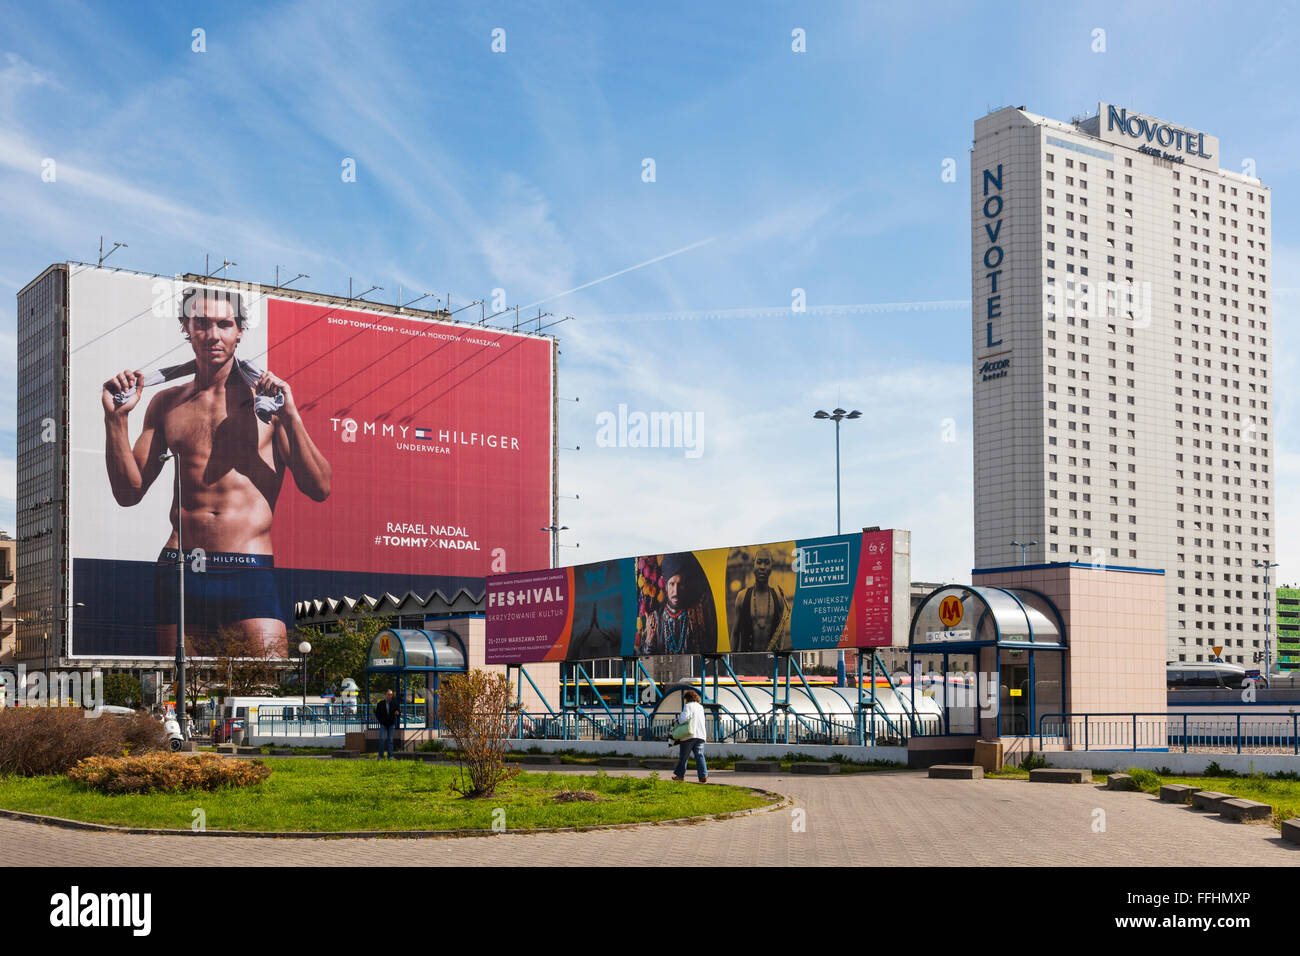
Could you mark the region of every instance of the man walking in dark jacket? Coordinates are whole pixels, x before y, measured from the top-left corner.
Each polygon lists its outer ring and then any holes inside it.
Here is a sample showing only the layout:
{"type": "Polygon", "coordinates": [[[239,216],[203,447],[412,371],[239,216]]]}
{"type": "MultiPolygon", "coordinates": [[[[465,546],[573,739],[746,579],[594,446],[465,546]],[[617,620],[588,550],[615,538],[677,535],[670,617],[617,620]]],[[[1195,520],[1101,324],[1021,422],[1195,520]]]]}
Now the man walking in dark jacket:
{"type": "Polygon", "coordinates": [[[375,717],[379,724],[380,744],[380,759],[383,759],[385,752],[391,760],[393,753],[393,743],[396,730],[399,724],[400,714],[400,709],[394,697],[394,693],[391,689],[386,692],[386,697],[375,706],[375,717]]]}

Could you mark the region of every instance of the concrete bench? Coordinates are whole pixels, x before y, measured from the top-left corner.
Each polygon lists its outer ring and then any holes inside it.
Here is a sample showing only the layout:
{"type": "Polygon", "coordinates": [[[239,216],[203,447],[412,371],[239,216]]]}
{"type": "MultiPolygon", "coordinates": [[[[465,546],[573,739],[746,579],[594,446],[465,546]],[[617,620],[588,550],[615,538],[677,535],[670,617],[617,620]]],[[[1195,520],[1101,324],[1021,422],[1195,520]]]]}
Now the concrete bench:
{"type": "Polygon", "coordinates": [[[737,760],[734,764],[735,773],[781,773],[781,766],[779,761],[737,760]]]}
{"type": "Polygon", "coordinates": [[[1261,821],[1270,820],[1272,815],[1272,807],[1267,804],[1249,800],[1236,798],[1228,798],[1219,802],[1219,812],[1222,817],[1242,822],[1261,821]]]}
{"type": "Polygon", "coordinates": [[[805,762],[801,763],[794,763],[792,766],[792,772],[799,774],[826,775],[838,774],[841,768],[839,764],[834,762],[805,762]]]}
{"type": "Polygon", "coordinates": [[[294,756],[294,751],[290,748],[284,748],[278,749],[274,748],[270,751],[270,755],[279,757],[286,756],[294,756]]]}
{"type": "Polygon", "coordinates": [[[393,754],[394,759],[401,760],[411,761],[420,759],[421,756],[412,751],[399,751],[393,754]]]}
{"type": "Polygon", "coordinates": [[[1283,840],[1294,843],[1300,843],[1300,818],[1293,818],[1283,822],[1281,826],[1281,835],[1283,840]]]}
{"type": "Polygon", "coordinates": [[[934,765],[929,768],[928,775],[929,779],[946,779],[969,780],[984,778],[984,767],[979,765],[934,765]]]}
{"type": "Polygon", "coordinates": [[[216,745],[216,752],[220,754],[235,754],[237,751],[237,746],[232,743],[224,743],[216,745]]]}
{"type": "Polygon", "coordinates": [[[1129,774],[1123,773],[1115,773],[1107,776],[1107,782],[1106,787],[1109,790],[1124,791],[1135,791],[1139,789],[1138,785],[1129,774]]]}
{"type": "Polygon", "coordinates": [[[636,768],[638,765],[637,759],[632,757],[608,756],[599,758],[598,766],[602,767],[621,768],[636,768]]]}
{"type": "Polygon", "coordinates": [[[1218,792],[1201,790],[1192,794],[1191,804],[1195,809],[1215,812],[1219,812],[1221,800],[1229,799],[1230,795],[1218,792]]]}
{"type": "Polygon", "coordinates": [[[561,763],[561,759],[558,755],[550,754],[527,754],[522,757],[523,764],[538,765],[556,765],[561,763]]]}
{"type": "Polygon", "coordinates": [[[657,770],[675,770],[677,761],[671,758],[647,758],[640,761],[642,767],[646,769],[657,770]]]}
{"type": "Polygon", "coordinates": [[[1192,795],[1200,789],[1189,785],[1174,784],[1172,785],[1162,785],[1159,790],[1159,799],[1164,802],[1178,803],[1185,804],[1189,803],[1192,795]]]}
{"type": "Polygon", "coordinates": [[[235,750],[235,754],[243,756],[262,756],[262,751],[260,747],[242,746],[238,746],[235,750]]]}
{"type": "Polygon", "coordinates": [[[1040,782],[1070,784],[1085,783],[1092,783],[1091,770],[1080,769],[1040,768],[1030,771],[1030,782],[1040,782]]]}
{"type": "Polygon", "coordinates": [[[358,751],[342,749],[332,751],[331,756],[333,758],[339,758],[344,759],[357,758],[361,755],[358,751]]]}

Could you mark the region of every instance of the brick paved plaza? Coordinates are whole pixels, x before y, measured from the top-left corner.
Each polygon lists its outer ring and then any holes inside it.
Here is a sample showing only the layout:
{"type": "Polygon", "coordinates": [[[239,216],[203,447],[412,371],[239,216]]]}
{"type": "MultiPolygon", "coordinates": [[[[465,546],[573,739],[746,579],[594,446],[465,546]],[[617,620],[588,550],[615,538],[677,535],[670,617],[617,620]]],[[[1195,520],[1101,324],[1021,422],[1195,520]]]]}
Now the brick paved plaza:
{"type": "Polygon", "coordinates": [[[1300,848],[1282,842],[1273,827],[1230,823],[1138,793],[1108,792],[1095,785],[1032,784],[1022,780],[941,781],[928,779],[923,772],[901,771],[832,777],[715,774],[716,783],[750,784],[789,795],[805,814],[806,832],[795,832],[792,808],[726,821],[608,831],[450,839],[285,839],[134,836],[73,831],[0,819],[0,865],[171,866],[188,855],[214,865],[313,866],[338,865],[676,865],[682,863],[728,865],[1033,865],[1101,866],[1300,865],[1300,848]],[[1104,811],[1105,832],[1093,832],[1097,809],[1104,811]]]}

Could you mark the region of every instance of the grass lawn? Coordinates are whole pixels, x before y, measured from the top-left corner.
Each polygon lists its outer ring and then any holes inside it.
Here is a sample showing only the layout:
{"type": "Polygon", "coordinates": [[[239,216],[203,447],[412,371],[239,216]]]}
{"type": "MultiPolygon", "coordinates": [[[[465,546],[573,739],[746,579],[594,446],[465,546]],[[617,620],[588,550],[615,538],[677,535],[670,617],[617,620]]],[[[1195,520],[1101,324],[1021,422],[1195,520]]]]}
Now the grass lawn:
{"type": "Polygon", "coordinates": [[[0,778],[0,807],[85,821],[125,826],[190,829],[196,807],[205,811],[208,830],[318,831],[491,829],[495,808],[504,808],[506,829],[579,826],[663,820],[748,809],[767,805],[772,799],[743,788],[711,784],[705,786],[648,778],[524,773],[504,785],[493,798],[466,800],[450,789],[458,774],[454,768],[408,762],[294,760],[273,758],[264,761],[274,771],[261,787],[207,792],[114,796],[94,793],[63,777],[0,778]],[[597,801],[558,802],[554,797],[564,791],[587,791],[601,798],[597,801]]]}
{"type": "Polygon", "coordinates": [[[1177,784],[1187,784],[1203,790],[1210,790],[1270,805],[1274,810],[1273,823],[1278,829],[1284,820],[1300,816],[1300,780],[1274,778],[1259,774],[1232,777],[1186,776],[1166,776],[1131,768],[1127,772],[1133,775],[1143,791],[1157,795],[1160,785],[1177,784]]]}
{"type": "MultiPolygon", "coordinates": [[[[1300,816],[1300,780],[1272,777],[1261,774],[1237,776],[1186,776],[1161,774],[1141,768],[1130,767],[1125,771],[1133,776],[1142,791],[1152,794],[1158,794],[1160,786],[1172,784],[1192,785],[1198,789],[1214,791],[1270,805],[1274,810],[1273,825],[1279,829],[1282,821],[1300,816]]],[[[1028,779],[1028,771],[1009,766],[996,773],[986,772],[985,777],[1012,779],[1028,779]]],[[[1094,784],[1105,785],[1107,775],[1118,771],[1108,770],[1092,770],[1094,784]]]]}

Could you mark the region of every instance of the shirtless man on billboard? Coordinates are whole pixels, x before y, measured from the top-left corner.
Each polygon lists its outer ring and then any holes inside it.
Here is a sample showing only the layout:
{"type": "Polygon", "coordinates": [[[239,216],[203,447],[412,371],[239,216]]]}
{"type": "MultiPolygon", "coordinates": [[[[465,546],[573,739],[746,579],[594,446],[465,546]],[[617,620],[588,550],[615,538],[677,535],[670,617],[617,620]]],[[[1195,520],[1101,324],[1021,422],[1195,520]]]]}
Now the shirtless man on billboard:
{"type": "Polygon", "coordinates": [[[104,383],[102,399],[105,416],[107,471],[115,501],[127,508],[140,502],[164,467],[161,455],[174,451],[180,468],[181,500],[173,494],[170,535],[160,555],[155,576],[156,653],[169,656],[176,651],[177,567],[178,526],[187,558],[193,562],[195,549],[203,549],[202,573],[185,568],[186,636],[215,637],[219,628],[251,640],[269,656],[287,657],[287,637],[274,582],[271,530],[274,509],[287,469],[300,491],[319,503],[329,497],[332,469],[308,435],[288,384],[266,371],[253,387],[242,375],[234,355],[247,321],[240,294],[220,290],[189,288],[183,293],[179,322],[194,352],[194,379],[161,391],[148,403],[141,433],[132,449],[127,418],[142,396],[144,373],[127,369],[104,383]],[[262,416],[254,413],[255,396],[272,396],[278,407],[262,416]]]}

